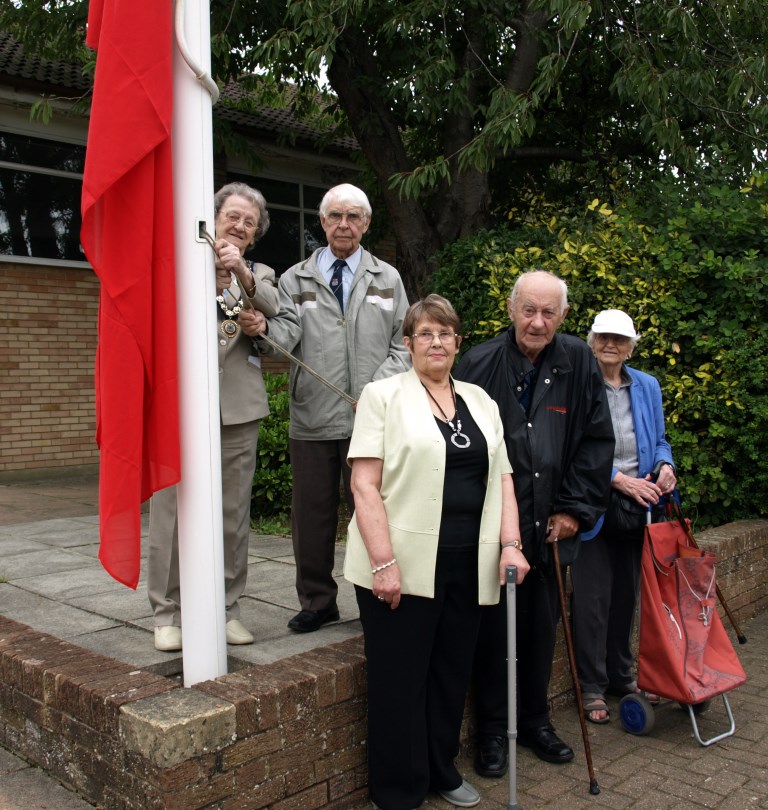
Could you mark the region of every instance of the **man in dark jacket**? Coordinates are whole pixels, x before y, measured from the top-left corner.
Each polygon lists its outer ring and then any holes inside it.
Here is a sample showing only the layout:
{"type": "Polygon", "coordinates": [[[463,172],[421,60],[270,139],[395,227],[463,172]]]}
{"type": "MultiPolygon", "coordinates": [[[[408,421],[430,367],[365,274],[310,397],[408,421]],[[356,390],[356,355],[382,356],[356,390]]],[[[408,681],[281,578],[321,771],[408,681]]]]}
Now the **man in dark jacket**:
{"type": "MultiPolygon", "coordinates": [[[[562,566],[573,560],[578,550],[578,532],[590,530],[607,507],[614,448],[614,433],[601,375],[591,350],[581,339],[556,333],[568,313],[566,284],[551,273],[535,270],[519,276],[507,304],[512,326],[506,333],[470,350],[460,362],[455,377],[481,386],[499,403],[517,496],[524,553],[532,569],[517,589],[518,743],[530,748],[543,760],[561,764],[574,758],[573,750],[556,735],[550,721],[547,696],[560,606],[550,544],[558,541],[562,566]]],[[[484,608],[474,667],[475,692],[479,738],[475,769],[485,777],[503,776],[507,769],[506,605],[503,598],[499,605],[484,608]]]]}

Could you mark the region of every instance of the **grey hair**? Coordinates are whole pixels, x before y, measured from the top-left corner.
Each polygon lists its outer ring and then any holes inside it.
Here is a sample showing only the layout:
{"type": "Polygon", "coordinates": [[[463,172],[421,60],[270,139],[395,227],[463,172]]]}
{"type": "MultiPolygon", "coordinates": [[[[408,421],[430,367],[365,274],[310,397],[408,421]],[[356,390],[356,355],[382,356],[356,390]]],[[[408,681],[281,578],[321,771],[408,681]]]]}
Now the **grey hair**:
{"type": "Polygon", "coordinates": [[[367,196],[361,189],[351,184],[345,183],[336,186],[328,190],[322,199],[319,208],[319,214],[324,217],[327,213],[333,202],[351,204],[362,208],[367,218],[370,218],[372,214],[372,209],[367,196]]]}
{"type": "MultiPolygon", "coordinates": [[[[590,348],[594,348],[596,333],[590,329],[590,330],[587,336],[586,341],[590,348]]],[[[639,333],[636,338],[627,338],[630,342],[630,351],[634,351],[641,338],[639,333]]]]}
{"type": "Polygon", "coordinates": [[[561,288],[561,296],[560,315],[564,312],[568,305],[568,290],[566,282],[551,272],[539,269],[534,269],[522,273],[516,280],[509,297],[510,308],[514,309],[516,304],[520,286],[524,279],[528,278],[536,274],[542,274],[556,280],[559,284],[561,288]]]}
{"type": "Polygon", "coordinates": [[[446,298],[434,293],[410,305],[404,317],[403,324],[403,335],[410,338],[415,328],[421,320],[429,319],[443,326],[452,328],[457,335],[461,332],[461,322],[459,317],[452,305],[446,298]]]}
{"type": "Polygon", "coordinates": [[[259,213],[258,223],[252,244],[262,237],[267,231],[270,225],[270,219],[265,198],[261,192],[242,182],[231,182],[220,188],[214,195],[214,212],[217,216],[227,199],[233,196],[242,196],[258,209],[259,213]]]}

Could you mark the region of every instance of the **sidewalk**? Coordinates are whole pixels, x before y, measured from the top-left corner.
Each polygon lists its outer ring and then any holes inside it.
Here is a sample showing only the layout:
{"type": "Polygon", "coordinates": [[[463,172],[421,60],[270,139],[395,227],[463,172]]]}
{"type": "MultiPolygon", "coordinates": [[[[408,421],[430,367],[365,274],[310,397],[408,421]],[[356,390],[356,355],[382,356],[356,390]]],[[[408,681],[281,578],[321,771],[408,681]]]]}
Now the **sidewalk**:
{"type": "MultiPolygon", "coordinates": [[[[591,797],[579,724],[573,705],[559,709],[554,718],[558,731],[577,751],[576,761],[561,767],[541,762],[525,749],[518,748],[517,797],[521,808],[654,808],[768,808],[768,613],[743,626],[750,643],[736,649],[751,680],[729,696],[737,725],[736,735],[706,749],[696,743],[688,716],[675,705],[666,705],[655,711],[655,727],[649,736],[634,737],[625,733],[618,722],[616,700],[611,700],[612,722],[605,726],[588,725],[594,766],[601,793],[591,797]]],[[[159,674],[172,675],[180,671],[181,655],[154,651],[151,614],[146,595],[144,561],[141,581],[136,593],[110,579],[98,561],[97,482],[79,479],[0,486],[0,613],[58,637],[159,674]]],[[[248,584],[243,601],[243,621],[256,637],[255,645],[228,648],[231,668],[252,663],[267,663],[311,648],[356,636],[361,632],[352,588],[341,577],[342,550],[336,555],[341,621],[309,635],[293,634],[285,625],[297,609],[290,538],[251,535],[248,584]]],[[[0,810],[55,807],[59,810],[83,810],[92,806],[0,747],[0,810]]],[[[460,762],[461,771],[482,793],[481,808],[508,808],[508,781],[477,778],[468,759],[460,762]]],[[[720,732],[727,724],[721,699],[717,699],[699,724],[705,738],[720,732]]],[[[425,802],[424,808],[449,808],[448,804],[434,795],[425,802]]]]}

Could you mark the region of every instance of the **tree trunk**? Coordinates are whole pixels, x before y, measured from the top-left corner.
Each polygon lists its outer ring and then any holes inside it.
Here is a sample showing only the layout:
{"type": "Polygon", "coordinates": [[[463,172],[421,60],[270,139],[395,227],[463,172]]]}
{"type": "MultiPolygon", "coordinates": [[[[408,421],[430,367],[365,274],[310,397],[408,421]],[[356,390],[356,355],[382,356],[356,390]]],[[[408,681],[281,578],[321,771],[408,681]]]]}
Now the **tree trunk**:
{"type": "Polygon", "coordinates": [[[364,41],[352,31],[343,35],[328,71],[328,78],[344,109],[356,138],[378,181],[380,193],[387,207],[397,244],[397,265],[410,301],[422,296],[429,277],[429,258],[444,244],[421,200],[401,198],[399,192],[390,188],[390,178],[397,173],[411,170],[412,165],[408,158],[396,123],[380,97],[362,89],[363,84],[354,77],[366,76],[365,87],[375,86],[378,80],[376,63],[361,45],[364,41]]]}

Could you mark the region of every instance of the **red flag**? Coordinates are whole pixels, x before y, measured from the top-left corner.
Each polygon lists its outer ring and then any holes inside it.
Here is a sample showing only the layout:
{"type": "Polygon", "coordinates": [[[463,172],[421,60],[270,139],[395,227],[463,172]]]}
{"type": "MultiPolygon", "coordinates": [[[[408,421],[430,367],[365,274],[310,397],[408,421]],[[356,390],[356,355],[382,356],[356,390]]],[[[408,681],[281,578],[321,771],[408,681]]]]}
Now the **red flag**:
{"type": "Polygon", "coordinates": [[[100,561],[112,577],[135,589],[140,573],[140,504],[155,491],[179,482],[179,449],[173,194],[171,151],[172,89],[172,3],[159,0],[90,0],[87,44],[98,51],[83,183],[81,243],[101,283],[96,378],[97,441],[100,449],[100,561]]]}

